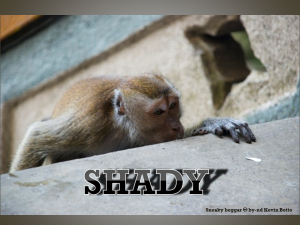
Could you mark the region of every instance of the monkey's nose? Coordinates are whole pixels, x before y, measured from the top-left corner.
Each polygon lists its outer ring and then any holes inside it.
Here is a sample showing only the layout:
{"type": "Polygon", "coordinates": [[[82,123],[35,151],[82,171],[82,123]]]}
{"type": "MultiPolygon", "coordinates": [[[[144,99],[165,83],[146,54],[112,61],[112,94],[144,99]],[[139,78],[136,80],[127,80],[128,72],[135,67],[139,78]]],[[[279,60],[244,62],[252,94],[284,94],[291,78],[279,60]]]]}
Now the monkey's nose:
{"type": "Polygon", "coordinates": [[[172,130],[177,132],[178,130],[179,132],[179,128],[181,127],[177,126],[176,127],[172,127],[172,130]]]}

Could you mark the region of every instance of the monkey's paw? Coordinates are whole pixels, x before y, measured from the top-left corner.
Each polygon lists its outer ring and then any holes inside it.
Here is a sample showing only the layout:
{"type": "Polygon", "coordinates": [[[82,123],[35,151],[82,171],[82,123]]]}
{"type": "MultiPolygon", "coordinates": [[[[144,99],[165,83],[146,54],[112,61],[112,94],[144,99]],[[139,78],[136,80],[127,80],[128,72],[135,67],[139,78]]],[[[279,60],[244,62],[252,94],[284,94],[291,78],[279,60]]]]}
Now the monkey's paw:
{"type": "Polygon", "coordinates": [[[255,142],[256,138],[249,127],[247,122],[238,120],[231,118],[210,118],[206,120],[205,120],[200,128],[195,129],[192,134],[192,136],[201,135],[209,133],[213,133],[219,135],[217,136],[222,136],[224,132],[229,132],[233,139],[236,143],[239,143],[239,136],[237,131],[235,130],[237,129],[239,130],[241,135],[245,140],[248,143],[255,142]]]}

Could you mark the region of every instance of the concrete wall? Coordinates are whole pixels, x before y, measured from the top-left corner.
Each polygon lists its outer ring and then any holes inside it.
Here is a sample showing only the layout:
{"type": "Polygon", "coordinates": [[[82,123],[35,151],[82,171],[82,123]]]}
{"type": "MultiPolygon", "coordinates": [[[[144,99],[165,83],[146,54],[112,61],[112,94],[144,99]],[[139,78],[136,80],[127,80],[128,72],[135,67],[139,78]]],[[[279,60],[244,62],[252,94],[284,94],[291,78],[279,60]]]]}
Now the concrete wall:
{"type": "MultiPolygon", "coordinates": [[[[211,20],[213,16],[170,16],[166,17],[156,16],[70,16],[62,19],[40,33],[22,43],[2,56],[1,65],[2,135],[2,172],[6,170],[11,156],[21,141],[29,125],[51,115],[54,105],[63,93],[75,82],[83,78],[108,74],[131,75],[143,72],[155,71],[163,74],[172,81],[181,93],[184,111],[182,122],[186,128],[210,116],[230,116],[249,119],[252,124],[277,119],[278,117],[270,117],[269,109],[275,115],[282,111],[280,118],[299,115],[299,89],[297,90],[297,83],[299,79],[299,16],[241,16],[241,21],[247,32],[255,54],[262,62],[266,68],[266,72],[252,70],[249,76],[242,82],[234,84],[223,105],[219,110],[215,109],[212,99],[211,81],[207,77],[205,66],[201,58],[203,52],[195,47],[186,36],[186,31],[194,27],[205,27],[211,20]]],[[[220,16],[219,20],[228,19],[220,16]]]]}
{"type": "Polygon", "coordinates": [[[89,59],[108,49],[113,45],[127,38],[133,33],[156,20],[160,19],[163,16],[66,16],[46,29],[15,47],[1,56],[1,101],[5,101],[19,96],[36,86],[45,81],[60,74],[84,61],[89,59]]]}
{"type": "Polygon", "coordinates": [[[299,115],[299,38],[299,16],[241,16],[242,21],[249,36],[250,42],[256,57],[260,59],[266,68],[267,72],[263,73],[253,71],[251,75],[242,83],[237,85],[233,88],[222,109],[220,115],[225,115],[229,113],[238,114],[242,115],[253,123],[265,122],[299,115]]]}
{"type": "MultiPolygon", "coordinates": [[[[266,215],[272,214],[279,215],[299,215],[299,117],[250,126],[258,141],[248,145],[242,138],[239,145],[227,137],[219,138],[211,134],[121,151],[35,168],[19,171],[12,173],[1,175],[1,215],[36,215],[43,214],[47,215],[58,214],[72,215],[127,214],[133,215],[140,214],[197,214],[266,215]],[[85,181],[84,175],[87,170],[99,170],[100,175],[106,169],[166,169],[170,168],[181,169],[209,169],[210,173],[200,182],[199,189],[203,190],[203,195],[188,195],[192,188],[185,174],[183,178],[183,185],[181,191],[175,195],[103,195],[103,191],[98,195],[84,195],[85,186],[91,187],[95,186],[85,181]],[[208,213],[205,208],[218,208],[241,209],[245,207],[253,209],[267,208],[272,209],[277,208],[290,209],[290,211],[267,212],[251,211],[208,213]],[[262,159],[259,163],[245,158],[252,157],[262,159]]],[[[152,184],[152,188],[157,190],[158,181],[152,174],[148,174],[152,184]]],[[[169,173],[166,178],[168,190],[174,180],[174,176],[169,173]]],[[[101,189],[104,189],[106,179],[104,175],[100,177],[101,189]]],[[[132,172],[128,177],[126,189],[133,180],[132,172]]],[[[95,175],[90,175],[91,179],[96,179],[95,175]]],[[[119,179],[118,175],[113,179],[119,179]]]]}

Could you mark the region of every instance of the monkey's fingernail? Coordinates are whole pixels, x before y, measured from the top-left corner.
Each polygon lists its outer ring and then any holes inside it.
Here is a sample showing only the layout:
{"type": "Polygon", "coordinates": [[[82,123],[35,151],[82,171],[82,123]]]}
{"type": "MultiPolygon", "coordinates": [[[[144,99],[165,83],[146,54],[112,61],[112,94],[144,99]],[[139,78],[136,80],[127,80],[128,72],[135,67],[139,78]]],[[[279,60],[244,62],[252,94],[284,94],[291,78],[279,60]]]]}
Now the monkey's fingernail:
{"type": "Polygon", "coordinates": [[[222,129],[216,129],[215,133],[219,136],[222,136],[223,134],[223,133],[222,129]]]}
{"type": "Polygon", "coordinates": [[[240,143],[239,138],[236,136],[231,137],[233,138],[234,142],[239,143],[240,143]]]}
{"type": "Polygon", "coordinates": [[[251,144],[251,138],[247,136],[244,136],[246,142],[250,144],[251,144]]]}
{"type": "Polygon", "coordinates": [[[200,129],[199,134],[207,134],[208,133],[207,130],[203,129],[205,130],[200,129]]]}

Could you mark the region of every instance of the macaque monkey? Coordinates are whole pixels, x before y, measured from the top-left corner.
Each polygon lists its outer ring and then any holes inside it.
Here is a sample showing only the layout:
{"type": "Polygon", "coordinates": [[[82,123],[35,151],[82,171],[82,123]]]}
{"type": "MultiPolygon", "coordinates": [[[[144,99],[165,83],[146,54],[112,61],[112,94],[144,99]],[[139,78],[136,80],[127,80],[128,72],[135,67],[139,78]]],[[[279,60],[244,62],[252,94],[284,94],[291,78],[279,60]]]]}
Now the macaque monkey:
{"type": "Polygon", "coordinates": [[[180,121],[181,113],[179,92],[161,75],[147,73],[133,77],[96,77],[83,80],[75,84],[64,94],[55,107],[50,120],[35,123],[30,126],[15,156],[10,169],[11,172],[53,163],[90,156],[136,147],[165,142],[192,136],[213,133],[220,136],[225,132],[229,132],[235,142],[239,143],[238,129],[246,142],[250,143],[256,140],[247,123],[230,118],[211,118],[206,120],[201,124],[185,131],[180,121]]]}

